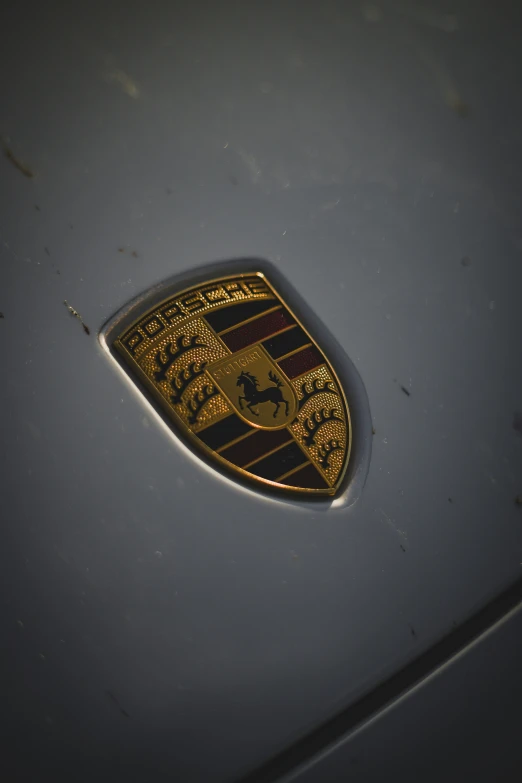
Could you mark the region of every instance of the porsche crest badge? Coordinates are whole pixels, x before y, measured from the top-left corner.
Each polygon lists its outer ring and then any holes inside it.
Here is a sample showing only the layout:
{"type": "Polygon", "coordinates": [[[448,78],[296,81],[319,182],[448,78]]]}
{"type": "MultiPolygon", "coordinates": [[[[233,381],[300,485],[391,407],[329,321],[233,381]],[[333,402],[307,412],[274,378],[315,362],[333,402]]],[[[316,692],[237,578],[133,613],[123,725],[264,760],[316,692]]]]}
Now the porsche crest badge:
{"type": "Polygon", "coordinates": [[[261,272],[213,280],[179,292],[143,314],[113,342],[132,374],[161,405],[178,433],[185,437],[211,460],[239,476],[283,491],[333,496],[340,486],[349,460],[351,441],[350,415],[344,392],[334,371],[318,345],[261,272]]]}

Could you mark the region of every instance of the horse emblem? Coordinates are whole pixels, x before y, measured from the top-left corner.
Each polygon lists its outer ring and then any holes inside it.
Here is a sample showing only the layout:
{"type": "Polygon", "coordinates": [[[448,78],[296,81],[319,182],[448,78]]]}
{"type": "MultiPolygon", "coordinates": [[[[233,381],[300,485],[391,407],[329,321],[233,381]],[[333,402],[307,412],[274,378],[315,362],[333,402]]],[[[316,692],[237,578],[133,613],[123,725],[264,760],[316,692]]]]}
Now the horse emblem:
{"type": "Polygon", "coordinates": [[[209,374],[215,386],[221,390],[241,418],[256,428],[277,429],[289,425],[298,413],[298,402],[295,388],[270,356],[262,344],[257,343],[245,351],[240,351],[214,363],[207,368],[209,374]]]}
{"type": "Polygon", "coordinates": [[[274,385],[261,390],[258,389],[259,385],[259,380],[248,372],[244,371],[238,376],[236,385],[243,388],[244,396],[239,395],[238,400],[242,410],[245,404],[257,417],[259,413],[253,410],[253,406],[268,402],[275,404],[275,409],[272,416],[276,419],[281,403],[285,404],[286,415],[288,415],[289,409],[289,404],[284,398],[281,389],[283,385],[282,381],[270,370],[268,374],[268,378],[274,385]]]}

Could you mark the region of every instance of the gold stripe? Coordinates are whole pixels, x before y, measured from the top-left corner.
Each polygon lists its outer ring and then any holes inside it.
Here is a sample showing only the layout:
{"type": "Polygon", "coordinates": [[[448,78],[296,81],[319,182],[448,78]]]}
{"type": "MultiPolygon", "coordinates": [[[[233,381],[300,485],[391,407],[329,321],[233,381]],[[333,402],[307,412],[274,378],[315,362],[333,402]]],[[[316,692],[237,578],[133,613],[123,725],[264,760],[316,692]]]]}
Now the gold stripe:
{"type": "Polygon", "coordinates": [[[309,460],[292,469],[291,470],[275,479],[276,482],[279,482],[287,478],[298,471],[310,464],[314,464],[309,460]]]}
{"type": "Polygon", "coordinates": [[[216,453],[220,453],[229,447],[234,445],[239,442],[240,442],[248,437],[252,436],[257,430],[253,429],[236,438],[227,443],[223,446],[216,449],[216,453]]]}
{"type": "Polygon", "coordinates": [[[278,305],[268,309],[257,315],[251,317],[217,333],[217,334],[222,335],[226,334],[231,331],[242,326],[260,318],[277,310],[282,309],[282,305],[278,305]]]}
{"type": "Polygon", "coordinates": [[[281,356],[276,359],[274,359],[275,362],[279,362],[305,349],[313,346],[313,343],[307,343],[281,356]]]}
{"type": "MultiPolygon", "coordinates": [[[[298,324],[294,323],[284,328],[274,332],[270,333],[270,334],[259,339],[255,342],[262,344],[265,341],[273,337],[286,332],[298,326],[298,324]]],[[[270,357],[271,361],[276,361],[271,356],[270,357]]],[[[242,350],[244,349],[239,349],[242,350]]]]}
{"type": "Polygon", "coordinates": [[[294,440],[289,432],[289,440],[285,442],[279,446],[265,453],[259,457],[254,460],[241,467],[246,470],[261,460],[275,453],[286,446],[294,440]]]}

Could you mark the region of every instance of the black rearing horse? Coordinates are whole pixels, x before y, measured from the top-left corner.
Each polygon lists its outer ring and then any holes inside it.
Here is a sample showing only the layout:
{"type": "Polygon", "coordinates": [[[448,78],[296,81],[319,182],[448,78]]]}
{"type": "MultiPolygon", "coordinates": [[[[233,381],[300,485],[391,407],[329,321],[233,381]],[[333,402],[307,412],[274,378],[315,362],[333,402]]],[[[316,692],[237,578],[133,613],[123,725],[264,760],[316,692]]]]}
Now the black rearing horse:
{"type": "Polygon", "coordinates": [[[272,402],[276,407],[273,416],[276,417],[281,403],[285,404],[287,416],[289,411],[289,403],[284,399],[281,389],[283,384],[277,376],[273,373],[269,372],[268,376],[271,382],[276,385],[260,390],[258,389],[259,383],[256,377],[247,372],[243,371],[237,378],[237,387],[243,387],[243,395],[238,398],[241,410],[244,408],[243,401],[254,415],[259,416],[258,412],[254,410],[252,406],[256,406],[261,403],[268,402],[272,402]]]}

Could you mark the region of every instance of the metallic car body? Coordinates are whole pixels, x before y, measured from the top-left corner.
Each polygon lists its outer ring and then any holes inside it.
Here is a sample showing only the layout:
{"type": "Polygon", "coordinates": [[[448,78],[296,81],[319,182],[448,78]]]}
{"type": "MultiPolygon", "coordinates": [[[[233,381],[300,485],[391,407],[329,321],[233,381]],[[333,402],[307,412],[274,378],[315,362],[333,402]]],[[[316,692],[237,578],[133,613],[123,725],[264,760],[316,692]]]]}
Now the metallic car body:
{"type": "MultiPolygon", "coordinates": [[[[514,2],[389,3],[61,3],[13,5],[3,19],[0,128],[5,154],[0,163],[0,341],[2,360],[2,561],[4,710],[3,757],[13,779],[238,781],[247,775],[292,775],[288,766],[262,766],[365,698],[521,580],[522,522],[516,499],[522,491],[521,236],[519,41],[520,7],[514,2]],[[163,282],[222,261],[262,258],[291,286],[337,355],[331,358],[358,392],[360,422],[374,427],[354,448],[355,471],[340,501],[326,505],[269,497],[224,478],[186,450],[123,378],[98,339],[105,325],[126,303],[163,282]]],[[[362,751],[345,754],[342,747],[305,771],[307,747],[294,760],[304,780],[373,779],[422,768],[423,759],[441,753],[436,728],[453,707],[430,709],[427,685],[345,742],[361,743],[362,751]],[[380,727],[401,726],[408,710],[409,742],[399,753],[385,753],[380,727]]],[[[460,670],[479,691],[492,663],[499,708],[521,721],[505,694],[520,688],[518,658],[480,646],[439,676],[441,684],[460,670]]],[[[499,735],[487,760],[483,723],[475,729],[484,775],[503,750],[499,735]]],[[[521,641],[517,613],[495,636],[511,649],[521,641]]],[[[474,750],[469,742],[455,748],[447,780],[474,750]]],[[[502,775],[513,775],[518,758],[511,742],[502,775]]],[[[466,694],[448,687],[466,721],[466,694]]]]}

